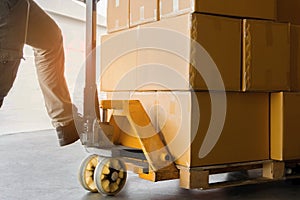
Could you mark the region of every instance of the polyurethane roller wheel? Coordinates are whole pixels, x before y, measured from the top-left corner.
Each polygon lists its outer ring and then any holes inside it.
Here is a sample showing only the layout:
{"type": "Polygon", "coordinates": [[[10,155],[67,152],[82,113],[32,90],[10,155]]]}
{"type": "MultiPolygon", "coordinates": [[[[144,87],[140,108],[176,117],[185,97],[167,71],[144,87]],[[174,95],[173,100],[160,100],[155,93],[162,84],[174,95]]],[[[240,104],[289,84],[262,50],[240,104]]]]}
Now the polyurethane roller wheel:
{"type": "Polygon", "coordinates": [[[99,156],[95,155],[90,155],[82,161],[79,171],[79,176],[78,174],[79,181],[83,188],[91,192],[98,192],[94,180],[94,175],[95,169],[98,164],[99,160],[99,156]]]}
{"type": "Polygon", "coordinates": [[[101,158],[95,170],[94,177],[95,183],[99,193],[110,196],[115,195],[121,191],[125,184],[127,176],[127,173],[125,164],[122,160],[114,158],[101,158]]]}

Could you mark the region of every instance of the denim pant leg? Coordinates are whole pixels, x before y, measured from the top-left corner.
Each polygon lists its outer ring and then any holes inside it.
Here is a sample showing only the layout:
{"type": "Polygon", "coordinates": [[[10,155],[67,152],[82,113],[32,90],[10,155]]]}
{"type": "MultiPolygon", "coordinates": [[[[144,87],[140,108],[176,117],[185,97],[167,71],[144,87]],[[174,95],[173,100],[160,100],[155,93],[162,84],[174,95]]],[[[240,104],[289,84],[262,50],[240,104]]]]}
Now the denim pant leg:
{"type": "Polygon", "coordinates": [[[17,73],[20,62],[20,60],[23,56],[23,49],[25,37],[26,22],[26,18],[28,10],[28,5],[25,1],[21,0],[1,0],[0,3],[0,107],[2,106],[3,100],[8,93],[12,87],[17,73]]]}
{"type": "Polygon", "coordinates": [[[38,78],[39,82],[44,98],[47,111],[52,121],[53,127],[63,126],[67,125],[73,118],[72,109],[73,108],[69,92],[64,75],[64,63],[65,65],[63,42],[61,31],[57,25],[36,3],[31,0],[29,0],[30,4],[30,9],[29,20],[26,44],[27,44],[33,47],[38,78]]]}

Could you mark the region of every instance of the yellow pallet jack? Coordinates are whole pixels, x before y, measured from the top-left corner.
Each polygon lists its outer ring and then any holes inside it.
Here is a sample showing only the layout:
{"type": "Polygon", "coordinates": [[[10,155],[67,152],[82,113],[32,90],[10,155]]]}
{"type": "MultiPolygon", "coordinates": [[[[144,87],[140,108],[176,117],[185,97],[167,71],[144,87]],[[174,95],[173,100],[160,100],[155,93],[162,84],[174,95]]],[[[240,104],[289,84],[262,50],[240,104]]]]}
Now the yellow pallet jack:
{"type": "Polygon", "coordinates": [[[138,174],[141,178],[153,181],[176,179],[179,177],[178,169],[172,161],[171,156],[167,148],[162,135],[152,126],[147,126],[141,130],[141,126],[151,124],[150,119],[139,100],[104,100],[99,103],[97,94],[96,75],[96,57],[95,53],[96,43],[96,12],[97,0],[86,0],[86,58],[85,67],[86,71],[85,86],[84,91],[83,130],[81,134],[81,142],[89,151],[94,153],[83,160],[79,170],[79,180],[83,188],[92,192],[99,192],[104,195],[114,195],[121,191],[126,182],[127,170],[130,170],[138,174]],[[116,139],[116,135],[119,135],[121,131],[118,127],[114,120],[116,118],[128,127],[132,132],[131,136],[116,139]],[[112,117],[107,117],[108,110],[113,111],[112,117]],[[124,145],[115,145],[120,143],[124,145]]]}

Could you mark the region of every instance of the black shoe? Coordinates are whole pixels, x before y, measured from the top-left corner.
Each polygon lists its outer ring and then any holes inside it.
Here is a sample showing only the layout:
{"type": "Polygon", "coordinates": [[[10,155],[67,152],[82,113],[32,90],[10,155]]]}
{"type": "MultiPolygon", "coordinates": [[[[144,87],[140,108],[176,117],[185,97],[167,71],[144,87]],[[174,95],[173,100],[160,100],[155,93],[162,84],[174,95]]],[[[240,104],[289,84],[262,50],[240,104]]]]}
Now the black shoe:
{"type": "Polygon", "coordinates": [[[56,128],[57,135],[58,137],[60,147],[61,146],[65,146],[71,144],[75,142],[79,139],[80,139],[78,132],[75,125],[74,121],[71,121],[70,124],[67,125],[62,127],[62,126],[56,128]]]}

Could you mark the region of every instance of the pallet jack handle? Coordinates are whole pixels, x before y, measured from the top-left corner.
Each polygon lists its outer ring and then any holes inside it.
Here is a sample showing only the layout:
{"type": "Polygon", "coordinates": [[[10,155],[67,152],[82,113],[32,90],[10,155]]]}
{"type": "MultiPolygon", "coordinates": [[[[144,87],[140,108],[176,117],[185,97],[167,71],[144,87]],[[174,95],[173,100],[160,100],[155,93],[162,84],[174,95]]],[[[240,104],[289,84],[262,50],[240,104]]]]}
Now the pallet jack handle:
{"type": "Polygon", "coordinates": [[[85,76],[84,99],[83,117],[84,119],[84,128],[87,135],[93,131],[93,123],[96,118],[97,120],[97,113],[99,112],[97,106],[97,102],[98,102],[97,98],[96,71],[96,37],[97,31],[96,33],[97,25],[97,0],[86,0],[86,45],[85,76]]]}

